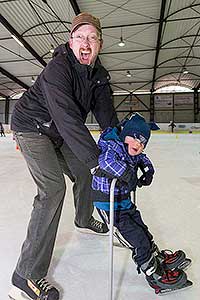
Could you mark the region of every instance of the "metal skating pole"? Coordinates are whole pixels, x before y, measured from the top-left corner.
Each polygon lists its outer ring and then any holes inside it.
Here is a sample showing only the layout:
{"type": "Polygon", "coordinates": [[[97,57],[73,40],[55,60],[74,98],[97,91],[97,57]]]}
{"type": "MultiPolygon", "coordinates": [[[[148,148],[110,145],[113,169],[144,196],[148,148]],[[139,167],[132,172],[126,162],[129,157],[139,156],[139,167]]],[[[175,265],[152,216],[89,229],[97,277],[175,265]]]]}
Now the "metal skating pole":
{"type": "Polygon", "coordinates": [[[132,203],[136,205],[136,191],[132,191],[131,194],[131,199],[132,203]]]}
{"type": "Polygon", "coordinates": [[[114,190],[117,179],[118,178],[114,178],[111,183],[110,192],[110,212],[109,216],[110,220],[109,233],[109,300],[113,300],[113,236],[114,218],[114,190]]]}

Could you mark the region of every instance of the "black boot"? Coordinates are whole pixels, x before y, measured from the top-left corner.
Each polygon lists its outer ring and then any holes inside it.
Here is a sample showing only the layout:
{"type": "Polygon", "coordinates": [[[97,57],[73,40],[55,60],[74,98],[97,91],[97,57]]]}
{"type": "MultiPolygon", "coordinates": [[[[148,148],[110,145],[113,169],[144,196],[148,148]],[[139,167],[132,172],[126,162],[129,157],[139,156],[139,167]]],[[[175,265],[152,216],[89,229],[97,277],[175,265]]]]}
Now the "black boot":
{"type": "Polygon", "coordinates": [[[39,280],[24,279],[15,272],[14,273],[12,277],[12,287],[9,293],[9,297],[13,300],[20,300],[24,299],[24,300],[28,299],[39,300],[59,300],[59,291],[45,279],[44,278],[39,280]]]}

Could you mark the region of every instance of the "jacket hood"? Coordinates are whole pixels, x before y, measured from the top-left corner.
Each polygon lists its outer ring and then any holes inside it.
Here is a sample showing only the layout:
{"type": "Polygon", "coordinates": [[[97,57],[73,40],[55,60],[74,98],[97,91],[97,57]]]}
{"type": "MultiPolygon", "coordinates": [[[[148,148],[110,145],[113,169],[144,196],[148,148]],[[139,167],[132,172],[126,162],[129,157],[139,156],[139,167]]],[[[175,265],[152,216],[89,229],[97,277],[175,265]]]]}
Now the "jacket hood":
{"type": "Polygon", "coordinates": [[[119,136],[119,132],[117,128],[116,127],[112,128],[110,127],[108,128],[102,133],[101,138],[102,139],[106,141],[110,140],[121,141],[122,141],[119,136]]]}
{"type": "Polygon", "coordinates": [[[117,128],[115,126],[114,128],[108,127],[101,135],[99,139],[98,144],[99,148],[103,151],[107,151],[107,150],[110,146],[115,148],[116,149],[117,147],[119,152],[122,146],[123,148],[124,146],[124,144],[119,137],[119,133],[117,128]]]}

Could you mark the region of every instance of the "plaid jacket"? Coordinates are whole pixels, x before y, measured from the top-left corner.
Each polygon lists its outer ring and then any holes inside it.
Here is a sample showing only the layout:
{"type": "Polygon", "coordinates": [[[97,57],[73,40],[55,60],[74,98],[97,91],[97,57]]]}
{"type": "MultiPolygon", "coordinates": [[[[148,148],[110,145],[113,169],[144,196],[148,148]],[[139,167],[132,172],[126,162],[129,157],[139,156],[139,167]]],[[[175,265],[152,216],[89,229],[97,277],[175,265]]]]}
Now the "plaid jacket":
{"type": "Polygon", "coordinates": [[[109,179],[107,176],[99,176],[93,175],[92,184],[92,188],[95,192],[93,193],[93,197],[94,205],[100,208],[105,207],[109,207],[98,203],[101,202],[109,202],[110,185],[111,185],[112,178],[119,178],[118,183],[115,188],[114,194],[115,194],[116,205],[118,205],[117,202],[123,202],[127,200],[130,202],[130,191],[127,184],[120,180],[123,175],[128,169],[132,172],[133,176],[137,175],[138,167],[142,167],[144,169],[148,169],[154,175],[154,169],[152,164],[150,160],[146,155],[142,153],[136,156],[131,156],[129,155],[125,144],[121,141],[119,137],[117,128],[110,128],[110,127],[104,131],[100,137],[98,143],[99,149],[100,147],[99,164],[100,170],[106,171],[109,175],[109,179]]]}

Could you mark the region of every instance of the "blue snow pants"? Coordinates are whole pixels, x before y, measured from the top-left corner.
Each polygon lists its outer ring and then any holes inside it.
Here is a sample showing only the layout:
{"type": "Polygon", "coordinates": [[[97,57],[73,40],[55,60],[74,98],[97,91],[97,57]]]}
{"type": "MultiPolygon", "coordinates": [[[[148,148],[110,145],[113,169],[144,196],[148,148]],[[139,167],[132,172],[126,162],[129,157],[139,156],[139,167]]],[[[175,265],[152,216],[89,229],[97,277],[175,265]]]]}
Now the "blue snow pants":
{"type": "MultiPolygon", "coordinates": [[[[114,210],[114,225],[118,230],[126,242],[127,241],[129,245],[130,243],[130,247],[133,252],[133,256],[134,260],[139,267],[144,263],[149,260],[152,254],[153,236],[149,231],[147,226],[143,222],[141,215],[139,211],[133,203],[131,208],[127,210],[114,210]]],[[[109,211],[101,210],[97,208],[99,214],[103,220],[105,222],[109,224],[109,211]]]]}

